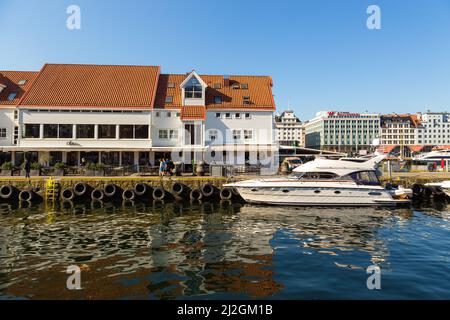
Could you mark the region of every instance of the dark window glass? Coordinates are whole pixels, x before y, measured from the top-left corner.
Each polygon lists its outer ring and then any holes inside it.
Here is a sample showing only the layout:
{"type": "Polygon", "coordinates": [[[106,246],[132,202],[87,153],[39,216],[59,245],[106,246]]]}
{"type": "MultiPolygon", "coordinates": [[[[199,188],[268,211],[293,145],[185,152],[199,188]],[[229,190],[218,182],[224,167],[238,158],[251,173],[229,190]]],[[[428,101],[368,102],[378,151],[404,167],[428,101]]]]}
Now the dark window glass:
{"type": "Polygon", "coordinates": [[[102,163],[106,165],[119,165],[120,163],[120,153],[118,152],[102,152],[101,155],[102,163]]]}
{"type": "Polygon", "coordinates": [[[52,152],[49,152],[50,157],[49,164],[50,166],[54,166],[57,163],[62,163],[62,152],[50,151],[52,152]]]}
{"type": "Polygon", "coordinates": [[[192,77],[188,82],[185,87],[185,98],[202,98],[203,89],[201,84],[200,83],[196,78],[192,77]]]}
{"type": "Polygon", "coordinates": [[[122,152],[122,165],[134,165],[134,152],[122,152]]]}
{"type": "Polygon", "coordinates": [[[40,136],[40,125],[38,124],[25,124],[25,127],[24,138],[39,138],[40,136]]]}
{"type": "Polygon", "coordinates": [[[59,127],[59,138],[65,138],[72,139],[73,137],[73,125],[71,124],[60,124],[59,127]]]}
{"type": "Polygon", "coordinates": [[[152,165],[150,163],[150,157],[149,152],[139,152],[139,165],[144,166],[152,165]]]}
{"type": "Polygon", "coordinates": [[[78,126],[77,124],[77,138],[88,139],[93,139],[94,137],[94,125],[83,125],[79,124],[78,126]]]}
{"type": "Polygon", "coordinates": [[[116,126],[114,125],[99,125],[98,128],[98,138],[101,139],[115,139],[116,137],[116,126]]]}
{"type": "Polygon", "coordinates": [[[135,128],[135,139],[148,139],[149,133],[149,126],[147,125],[136,125],[135,128]]]}
{"type": "Polygon", "coordinates": [[[133,139],[133,125],[120,125],[120,139],[133,139]]]}
{"type": "Polygon", "coordinates": [[[173,96],[166,96],[166,101],[164,102],[168,103],[172,103],[173,101],[173,96]]]}
{"type": "Polygon", "coordinates": [[[11,152],[0,152],[0,165],[1,165],[6,162],[11,162],[12,155],[11,152]]]}
{"type": "Polygon", "coordinates": [[[221,96],[215,96],[214,101],[215,104],[221,104],[222,103],[222,99],[221,96]]]}
{"type": "Polygon", "coordinates": [[[58,125],[56,124],[44,124],[44,138],[57,138],[58,136],[58,125]]]}

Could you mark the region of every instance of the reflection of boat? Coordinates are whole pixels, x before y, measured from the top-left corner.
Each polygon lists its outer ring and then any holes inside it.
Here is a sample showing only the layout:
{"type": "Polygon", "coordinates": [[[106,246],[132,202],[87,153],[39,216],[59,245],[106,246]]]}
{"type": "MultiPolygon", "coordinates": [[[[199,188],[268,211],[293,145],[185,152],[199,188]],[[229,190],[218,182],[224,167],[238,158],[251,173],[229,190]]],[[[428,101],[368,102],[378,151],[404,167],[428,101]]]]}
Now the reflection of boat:
{"type": "Polygon", "coordinates": [[[429,186],[441,187],[443,191],[444,191],[447,196],[450,196],[450,180],[448,180],[444,181],[435,183],[428,183],[424,185],[429,186]]]}
{"type": "Polygon", "coordinates": [[[377,175],[376,167],[385,156],[378,156],[361,163],[350,161],[319,159],[309,162],[296,168],[290,176],[281,178],[248,180],[225,185],[236,188],[241,196],[250,203],[285,205],[326,206],[393,206],[401,204],[408,204],[410,200],[395,199],[389,191],[382,187],[377,175]]]}

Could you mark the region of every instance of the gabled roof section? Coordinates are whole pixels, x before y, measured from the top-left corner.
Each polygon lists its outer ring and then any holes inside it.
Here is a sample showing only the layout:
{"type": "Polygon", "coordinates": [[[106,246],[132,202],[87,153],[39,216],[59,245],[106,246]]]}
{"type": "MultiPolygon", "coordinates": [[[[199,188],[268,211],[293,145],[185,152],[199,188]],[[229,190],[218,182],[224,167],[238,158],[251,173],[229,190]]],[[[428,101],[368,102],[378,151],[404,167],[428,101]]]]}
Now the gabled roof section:
{"type": "Polygon", "coordinates": [[[19,105],[20,100],[29,89],[39,72],[10,71],[0,71],[0,85],[4,88],[0,93],[0,107],[10,107],[19,105]],[[8,98],[12,93],[17,93],[13,100],[9,101],[8,98]],[[19,85],[20,81],[24,81],[24,84],[20,84],[19,85]]]}
{"type": "Polygon", "coordinates": [[[182,121],[189,120],[206,120],[206,110],[205,106],[183,106],[181,110],[181,117],[180,117],[182,121]]]}
{"type": "Polygon", "coordinates": [[[203,80],[196,72],[194,69],[179,86],[181,87],[179,88],[183,88],[189,80],[193,77],[195,77],[200,83],[203,87],[207,87],[208,86],[203,80]]]}
{"type": "MultiPolygon", "coordinates": [[[[207,110],[212,109],[216,110],[220,109],[224,110],[231,109],[267,110],[274,111],[276,108],[272,92],[272,79],[268,76],[233,76],[225,77],[222,75],[198,75],[207,84],[206,95],[206,106],[207,110]],[[221,103],[216,103],[216,97],[220,97],[221,103]]],[[[155,108],[166,109],[182,109],[182,91],[181,86],[186,79],[186,74],[161,74],[159,79],[157,93],[155,103],[155,108]],[[165,102],[171,99],[165,99],[169,96],[172,96],[172,102],[165,102]]]]}
{"type": "Polygon", "coordinates": [[[19,107],[50,108],[55,107],[59,108],[63,107],[92,108],[149,109],[153,107],[160,70],[159,66],[129,66],[105,65],[59,64],[46,64],[41,70],[32,87],[22,100],[19,107]]]}

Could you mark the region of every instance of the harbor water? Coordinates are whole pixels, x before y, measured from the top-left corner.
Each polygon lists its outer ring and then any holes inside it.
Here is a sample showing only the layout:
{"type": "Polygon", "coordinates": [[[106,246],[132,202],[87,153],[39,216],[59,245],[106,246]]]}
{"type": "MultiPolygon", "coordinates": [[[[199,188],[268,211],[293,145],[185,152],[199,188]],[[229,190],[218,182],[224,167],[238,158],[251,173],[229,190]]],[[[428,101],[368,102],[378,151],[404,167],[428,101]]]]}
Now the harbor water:
{"type": "Polygon", "coordinates": [[[0,204],[0,299],[450,299],[450,205],[423,205],[419,208],[386,209],[364,208],[311,208],[254,206],[231,202],[197,203],[110,203],[69,203],[53,208],[40,204],[0,204]],[[81,290],[68,290],[69,266],[79,267],[81,290]],[[377,266],[381,269],[379,288],[368,289],[367,280],[373,273],[366,272],[369,266],[377,266]]]}

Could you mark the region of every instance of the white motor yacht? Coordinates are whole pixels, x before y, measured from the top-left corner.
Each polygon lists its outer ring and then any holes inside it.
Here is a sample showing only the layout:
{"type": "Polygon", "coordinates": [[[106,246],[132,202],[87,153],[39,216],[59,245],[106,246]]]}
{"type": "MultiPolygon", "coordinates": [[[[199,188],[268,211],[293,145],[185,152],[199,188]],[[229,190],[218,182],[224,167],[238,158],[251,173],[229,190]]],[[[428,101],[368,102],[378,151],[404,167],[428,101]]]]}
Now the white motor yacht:
{"type": "Polygon", "coordinates": [[[430,152],[424,153],[419,154],[414,157],[413,156],[413,160],[419,161],[434,162],[439,162],[443,160],[450,160],[450,149],[445,149],[441,150],[435,150],[430,152]]]}
{"type": "Polygon", "coordinates": [[[363,162],[323,159],[316,159],[296,168],[291,175],[284,177],[255,179],[228,184],[224,187],[234,187],[246,202],[250,203],[280,205],[313,206],[392,206],[410,204],[409,199],[396,199],[395,194],[384,188],[379,181],[376,168],[378,164],[385,156],[378,156],[363,162]]]}

